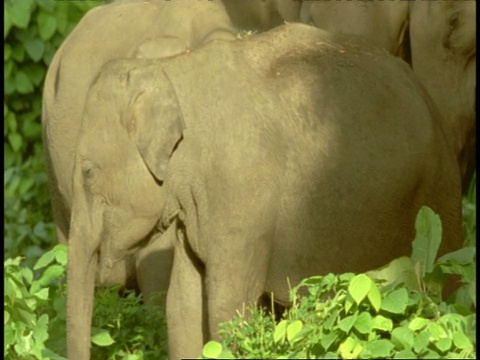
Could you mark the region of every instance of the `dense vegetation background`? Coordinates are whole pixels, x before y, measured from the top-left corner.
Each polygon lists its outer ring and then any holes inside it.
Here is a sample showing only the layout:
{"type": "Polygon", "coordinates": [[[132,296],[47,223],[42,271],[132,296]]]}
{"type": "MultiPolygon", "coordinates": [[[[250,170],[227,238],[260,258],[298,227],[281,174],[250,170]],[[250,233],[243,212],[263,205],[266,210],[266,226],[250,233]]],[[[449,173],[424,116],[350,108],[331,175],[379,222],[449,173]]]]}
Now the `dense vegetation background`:
{"type": "MultiPolygon", "coordinates": [[[[52,250],[55,240],[41,140],[41,117],[43,81],[49,64],[56,50],[86,11],[104,2],[98,1],[4,0],[4,206],[5,334],[4,357],[10,359],[64,359],[65,353],[65,280],[66,246],[57,246],[52,250]]],[[[370,356],[392,356],[402,350],[411,351],[415,355],[444,356],[448,354],[467,357],[475,356],[474,333],[476,319],[472,314],[475,304],[468,289],[463,292],[464,299],[455,299],[456,310],[446,307],[438,309],[442,301],[433,302],[439,316],[426,316],[423,311],[433,303],[424,302],[419,306],[419,298],[401,297],[414,307],[407,310],[407,303],[388,305],[383,310],[378,299],[366,304],[361,302],[376,296],[356,291],[359,282],[373,293],[376,287],[364,278],[345,276],[341,278],[328,277],[311,281],[308,286],[317,285],[337,292],[336,302],[330,305],[329,311],[338,314],[329,329],[312,328],[310,307],[318,309],[319,290],[311,291],[316,297],[305,300],[304,308],[295,308],[278,324],[265,314],[257,313],[249,325],[240,317],[234,325],[226,328],[226,339],[223,345],[212,343],[206,350],[208,356],[260,356],[288,354],[323,354],[347,357],[370,356]],[[453,312],[462,318],[440,325],[440,331],[429,323],[419,324],[405,336],[405,324],[397,317],[403,315],[409,322],[412,317],[435,319],[453,312]],[[403,338],[428,328],[431,333],[437,331],[435,340],[422,339],[423,343],[405,343],[403,338]],[[464,337],[455,338],[441,329],[458,323],[464,337]],[[373,341],[377,335],[390,341],[377,343],[376,348],[362,348],[362,341],[373,341]],[[347,296],[353,296],[355,306],[345,304],[347,296]],[[397,319],[387,319],[388,314],[396,314],[397,319]],[[389,337],[384,333],[393,333],[395,329],[397,335],[389,337]],[[385,310],[384,315],[374,315],[385,310]],[[376,331],[383,334],[372,335],[376,331]]],[[[120,359],[165,358],[165,329],[152,324],[163,323],[162,308],[156,309],[146,316],[139,297],[130,292],[119,297],[115,288],[97,292],[93,344],[93,357],[100,359],[120,359]]],[[[475,255],[474,251],[476,230],[475,217],[475,186],[464,201],[466,245],[470,246],[469,250],[453,262],[470,287],[475,287],[475,255]]],[[[380,298],[386,298],[399,288],[382,289],[380,298]]]]}

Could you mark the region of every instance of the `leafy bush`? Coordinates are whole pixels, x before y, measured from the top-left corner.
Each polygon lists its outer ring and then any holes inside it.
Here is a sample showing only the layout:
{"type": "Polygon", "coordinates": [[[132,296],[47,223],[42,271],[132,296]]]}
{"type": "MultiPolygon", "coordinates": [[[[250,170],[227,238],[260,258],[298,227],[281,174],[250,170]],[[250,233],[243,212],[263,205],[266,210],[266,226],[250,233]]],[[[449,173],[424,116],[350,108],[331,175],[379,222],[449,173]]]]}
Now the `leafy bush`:
{"type": "MultiPolygon", "coordinates": [[[[43,359],[66,360],[66,301],[65,268],[67,260],[67,246],[57,244],[53,249],[43,254],[34,266],[35,274],[30,268],[22,266],[20,257],[13,260],[9,259],[4,262],[5,280],[4,311],[5,317],[4,358],[13,359],[43,359]]],[[[92,359],[125,359],[134,360],[154,358],[166,358],[166,336],[163,300],[158,302],[158,306],[153,305],[148,308],[141,305],[142,297],[130,291],[119,298],[118,287],[97,290],[94,309],[92,339],[92,359]]]]}
{"type": "Polygon", "coordinates": [[[99,1],[14,0],[4,2],[4,165],[4,187],[5,191],[4,212],[4,240],[5,258],[10,257],[25,256],[30,266],[55,239],[47,187],[47,180],[41,142],[41,98],[43,83],[47,68],[57,48],[87,10],[102,2],[99,1]]]}
{"type": "Polygon", "coordinates": [[[476,358],[475,274],[476,264],[474,247],[466,247],[442,257],[434,262],[441,238],[441,225],[439,217],[426,207],[419,212],[416,223],[416,234],[411,258],[402,257],[393,261],[383,269],[357,275],[350,273],[338,275],[315,276],[304,280],[290,292],[293,305],[278,323],[261,309],[249,308],[232,321],[222,324],[222,343],[212,341],[206,344],[203,350],[203,358],[400,358],[476,358]],[[463,284],[449,303],[441,300],[441,287],[447,273],[461,275],[463,284]]]}

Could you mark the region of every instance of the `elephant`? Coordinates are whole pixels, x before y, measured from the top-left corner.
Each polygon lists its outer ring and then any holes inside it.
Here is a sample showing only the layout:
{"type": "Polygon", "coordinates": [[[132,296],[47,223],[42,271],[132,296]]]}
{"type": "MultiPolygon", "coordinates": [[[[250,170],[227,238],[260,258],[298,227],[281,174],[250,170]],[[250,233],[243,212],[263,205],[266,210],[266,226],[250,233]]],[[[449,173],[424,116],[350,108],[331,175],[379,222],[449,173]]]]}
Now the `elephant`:
{"type": "Polygon", "coordinates": [[[232,22],[237,28],[256,31],[266,31],[282,24],[286,21],[291,22],[300,22],[300,17],[301,1],[285,0],[245,0],[241,1],[235,0],[223,0],[227,12],[232,22]]]}
{"type": "Polygon", "coordinates": [[[441,254],[461,247],[461,178],[456,157],[448,142],[441,113],[406,63],[354,36],[330,33],[308,25],[291,23],[253,36],[247,40],[211,42],[192,52],[165,59],[116,59],[104,65],[88,93],[74,160],[72,213],[67,274],[67,328],[68,358],[88,360],[91,310],[96,276],[108,278],[128,254],[144,247],[153,231],[157,241],[174,245],[174,255],[166,306],[170,359],[198,357],[205,341],[218,338],[219,323],[231,319],[242,306],[272,292],[277,303],[289,305],[287,277],[293,286],[305,277],[332,272],[361,272],[384,265],[388,261],[411,252],[416,213],[425,204],[440,215],[443,227],[441,254]]]}
{"type": "Polygon", "coordinates": [[[476,76],[476,6],[475,1],[460,0],[462,1],[449,0],[445,1],[334,1],[303,1],[300,12],[301,21],[329,31],[360,35],[365,37],[375,44],[410,63],[413,69],[434,100],[441,113],[445,114],[446,129],[451,145],[455,150],[462,174],[463,184],[463,193],[467,192],[476,167],[476,137],[475,106],[476,76]]]}
{"type": "MultiPolygon", "coordinates": [[[[238,31],[234,28],[221,2],[199,2],[189,3],[187,8],[185,1],[166,2],[162,0],[145,1],[141,0],[117,1],[116,2],[95,8],[87,13],[63,43],[54,56],[47,73],[44,87],[42,117],[43,140],[54,220],[56,225],[57,240],[61,243],[66,243],[69,235],[72,203],[72,184],[74,157],[76,143],[81,126],[82,115],[88,90],[103,65],[114,59],[127,57],[144,58],[158,58],[171,56],[200,47],[204,43],[216,40],[235,40],[238,31]]],[[[106,284],[126,284],[135,287],[135,262],[139,260],[132,255],[112,273],[112,278],[104,278],[106,284]]],[[[160,286],[156,284],[159,290],[166,290],[168,282],[160,286]]],[[[143,275],[143,286],[149,287],[143,275]]],[[[165,247],[165,252],[172,251],[164,244],[160,245],[165,247]]]]}

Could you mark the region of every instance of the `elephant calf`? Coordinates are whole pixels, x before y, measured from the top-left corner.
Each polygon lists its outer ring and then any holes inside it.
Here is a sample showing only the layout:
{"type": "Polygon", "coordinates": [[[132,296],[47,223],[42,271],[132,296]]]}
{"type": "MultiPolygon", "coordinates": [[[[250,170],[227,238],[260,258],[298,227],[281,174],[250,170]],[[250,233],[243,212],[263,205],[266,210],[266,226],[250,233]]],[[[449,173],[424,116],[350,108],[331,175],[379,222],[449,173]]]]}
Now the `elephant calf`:
{"type": "Polygon", "coordinates": [[[76,151],[73,181],[73,199],[68,270],[68,350],[70,359],[87,359],[94,273],[107,276],[118,262],[141,245],[156,226],[163,232],[157,241],[174,244],[173,268],[167,298],[167,316],[170,358],[197,357],[205,340],[218,338],[219,323],[235,316],[235,310],[271,291],[279,303],[288,304],[287,276],[294,286],[304,277],[331,272],[363,272],[410,252],[416,214],[423,204],[440,214],[444,228],[441,252],[461,246],[461,184],[459,166],[440,126],[434,105],[406,64],[352,36],[336,35],[302,24],[288,24],[244,41],[214,42],[188,54],[162,60],[116,60],[106,65],[89,91],[76,151]]]}

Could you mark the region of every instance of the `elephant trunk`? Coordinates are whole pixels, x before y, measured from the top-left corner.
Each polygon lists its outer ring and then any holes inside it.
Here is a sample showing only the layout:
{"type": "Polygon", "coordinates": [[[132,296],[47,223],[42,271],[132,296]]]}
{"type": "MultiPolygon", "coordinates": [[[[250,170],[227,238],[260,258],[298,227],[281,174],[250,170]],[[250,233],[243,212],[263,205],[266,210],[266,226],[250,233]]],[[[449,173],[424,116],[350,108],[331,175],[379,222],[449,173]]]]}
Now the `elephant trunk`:
{"type": "Polygon", "coordinates": [[[72,214],[70,228],[67,274],[67,350],[69,359],[90,360],[91,326],[95,284],[99,260],[99,251],[101,240],[103,224],[103,214],[98,211],[99,205],[95,199],[90,198],[84,193],[75,191],[74,194],[72,214]]]}

